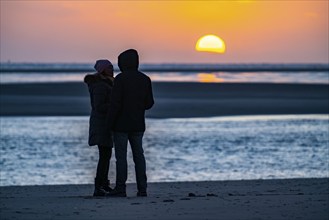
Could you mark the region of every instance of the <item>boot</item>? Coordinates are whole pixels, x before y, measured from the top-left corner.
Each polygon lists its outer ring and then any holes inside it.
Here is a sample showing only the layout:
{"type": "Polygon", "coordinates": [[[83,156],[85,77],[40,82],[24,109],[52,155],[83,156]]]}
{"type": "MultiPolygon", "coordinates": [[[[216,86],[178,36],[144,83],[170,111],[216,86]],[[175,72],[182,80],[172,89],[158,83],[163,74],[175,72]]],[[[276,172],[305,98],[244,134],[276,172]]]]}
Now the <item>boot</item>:
{"type": "MultiPolygon", "coordinates": [[[[107,196],[109,192],[109,191],[106,190],[104,186],[104,181],[103,181],[99,179],[95,178],[95,187],[94,191],[93,196],[107,196]]],[[[109,187],[108,184],[107,186],[109,187]]]]}
{"type": "Polygon", "coordinates": [[[137,197],[147,197],[147,192],[145,191],[138,191],[137,193],[137,197]]]}
{"type": "Polygon", "coordinates": [[[111,191],[109,192],[107,196],[112,197],[127,197],[126,192],[126,190],[122,188],[120,189],[116,187],[111,191]]]}
{"type": "Polygon", "coordinates": [[[110,181],[109,180],[105,180],[104,182],[103,180],[102,186],[105,191],[110,192],[113,190],[110,186],[110,181]]]}

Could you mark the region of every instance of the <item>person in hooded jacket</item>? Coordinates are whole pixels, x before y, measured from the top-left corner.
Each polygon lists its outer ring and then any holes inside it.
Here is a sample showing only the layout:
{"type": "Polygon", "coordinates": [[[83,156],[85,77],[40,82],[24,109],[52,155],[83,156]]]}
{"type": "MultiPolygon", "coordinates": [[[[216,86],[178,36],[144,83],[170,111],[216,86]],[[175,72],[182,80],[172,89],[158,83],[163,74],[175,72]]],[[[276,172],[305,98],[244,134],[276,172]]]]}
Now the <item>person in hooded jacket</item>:
{"type": "Polygon", "coordinates": [[[96,174],[95,181],[95,187],[93,196],[106,196],[112,190],[109,185],[110,185],[110,181],[108,180],[108,176],[110,160],[112,153],[113,141],[111,132],[109,132],[107,122],[107,115],[109,111],[111,95],[114,80],[113,75],[113,66],[111,62],[107,60],[98,60],[94,67],[98,73],[90,74],[85,76],[84,81],[88,86],[89,91],[90,95],[91,111],[89,123],[89,137],[88,142],[89,146],[97,145],[99,152],[99,157],[96,174]]]}
{"type": "Polygon", "coordinates": [[[120,54],[118,58],[118,65],[121,71],[115,78],[112,93],[111,107],[109,113],[109,124],[113,131],[116,162],[116,186],[114,190],[110,192],[109,196],[120,197],[126,197],[127,163],[127,144],[129,140],[131,146],[135,168],[137,187],[137,196],[147,196],[147,185],[146,166],[142,142],[145,129],[145,110],[149,109],[153,106],[154,102],[151,82],[150,78],[138,70],[139,62],[139,57],[137,51],[133,49],[129,49],[120,54]]]}

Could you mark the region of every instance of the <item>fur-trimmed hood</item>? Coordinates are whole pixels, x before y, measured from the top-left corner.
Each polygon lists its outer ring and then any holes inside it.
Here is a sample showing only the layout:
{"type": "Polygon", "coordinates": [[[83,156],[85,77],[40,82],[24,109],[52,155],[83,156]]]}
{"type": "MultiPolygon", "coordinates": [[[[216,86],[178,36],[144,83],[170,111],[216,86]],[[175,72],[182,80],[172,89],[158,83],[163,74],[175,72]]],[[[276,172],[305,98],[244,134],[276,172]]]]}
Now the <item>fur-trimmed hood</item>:
{"type": "Polygon", "coordinates": [[[89,74],[84,77],[84,82],[89,85],[100,82],[102,81],[107,83],[112,86],[113,86],[113,84],[114,78],[112,77],[105,77],[98,73],[94,73],[96,74],[89,74]]]}

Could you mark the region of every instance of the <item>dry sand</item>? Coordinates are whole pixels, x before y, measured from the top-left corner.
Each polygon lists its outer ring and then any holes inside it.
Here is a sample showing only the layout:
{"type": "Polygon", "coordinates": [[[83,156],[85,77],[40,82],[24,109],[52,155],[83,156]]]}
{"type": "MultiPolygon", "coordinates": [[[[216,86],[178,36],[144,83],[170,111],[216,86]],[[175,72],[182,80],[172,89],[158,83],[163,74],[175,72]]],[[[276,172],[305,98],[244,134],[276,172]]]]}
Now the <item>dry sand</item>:
{"type": "MultiPolygon", "coordinates": [[[[159,118],[184,117],[202,117],[232,115],[253,115],[276,114],[329,114],[329,85],[293,84],[275,84],[249,83],[245,84],[233,83],[170,83],[154,82],[153,87],[156,106],[146,113],[146,117],[159,118]]],[[[40,84],[2,84],[0,90],[0,115],[56,115],[60,116],[69,115],[88,115],[90,111],[89,96],[86,85],[82,83],[44,83],[40,84]]]]}
{"type": "Polygon", "coordinates": [[[100,197],[96,198],[91,196],[93,185],[32,186],[0,187],[1,211],[0,220],[13,219],[75,219],[79,220],[84,219],[165,219],[273,219],[277,220],[281,219],[294,220],[292,219],[322,220],[329,219],[329,179],[297,179],[275,180],[229,181],[197,182],[153,183],[149,184],[149,196],[145,198],[135,197],[136,184],[128,184],[128,198],[106,198],[100,197]]]}

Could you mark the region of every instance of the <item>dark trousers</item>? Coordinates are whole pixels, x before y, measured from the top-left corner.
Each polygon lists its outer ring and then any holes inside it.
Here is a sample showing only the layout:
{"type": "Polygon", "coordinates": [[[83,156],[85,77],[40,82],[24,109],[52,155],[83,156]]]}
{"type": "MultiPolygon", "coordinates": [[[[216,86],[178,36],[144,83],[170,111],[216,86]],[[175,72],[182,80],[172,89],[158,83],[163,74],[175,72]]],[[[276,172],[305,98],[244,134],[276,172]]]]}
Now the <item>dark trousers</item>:
{"type": "Polygon", "coordinates": [[[103,181],[108,180],[108,176],[110,160],[112,153],[112,147],[106,146],[102,146],[98,145],[99,153],[99,159],[97,167],[96,179],[103,181]]]}
{"type": "Polygon", "coordinates": [[[116,161],[116,187],[120,190],[124,191],[126,187],[127,175],[127,149],[128,139],[131,146],[133,157],[133,159],[135,166],[136,179],[138,191],[145,192],[147,187],[146,165],[143,148],[142,147],[142,140],[144,132],[127,132],[129,133],[121,132],[114,132],[114,141],[116,161]]]}

